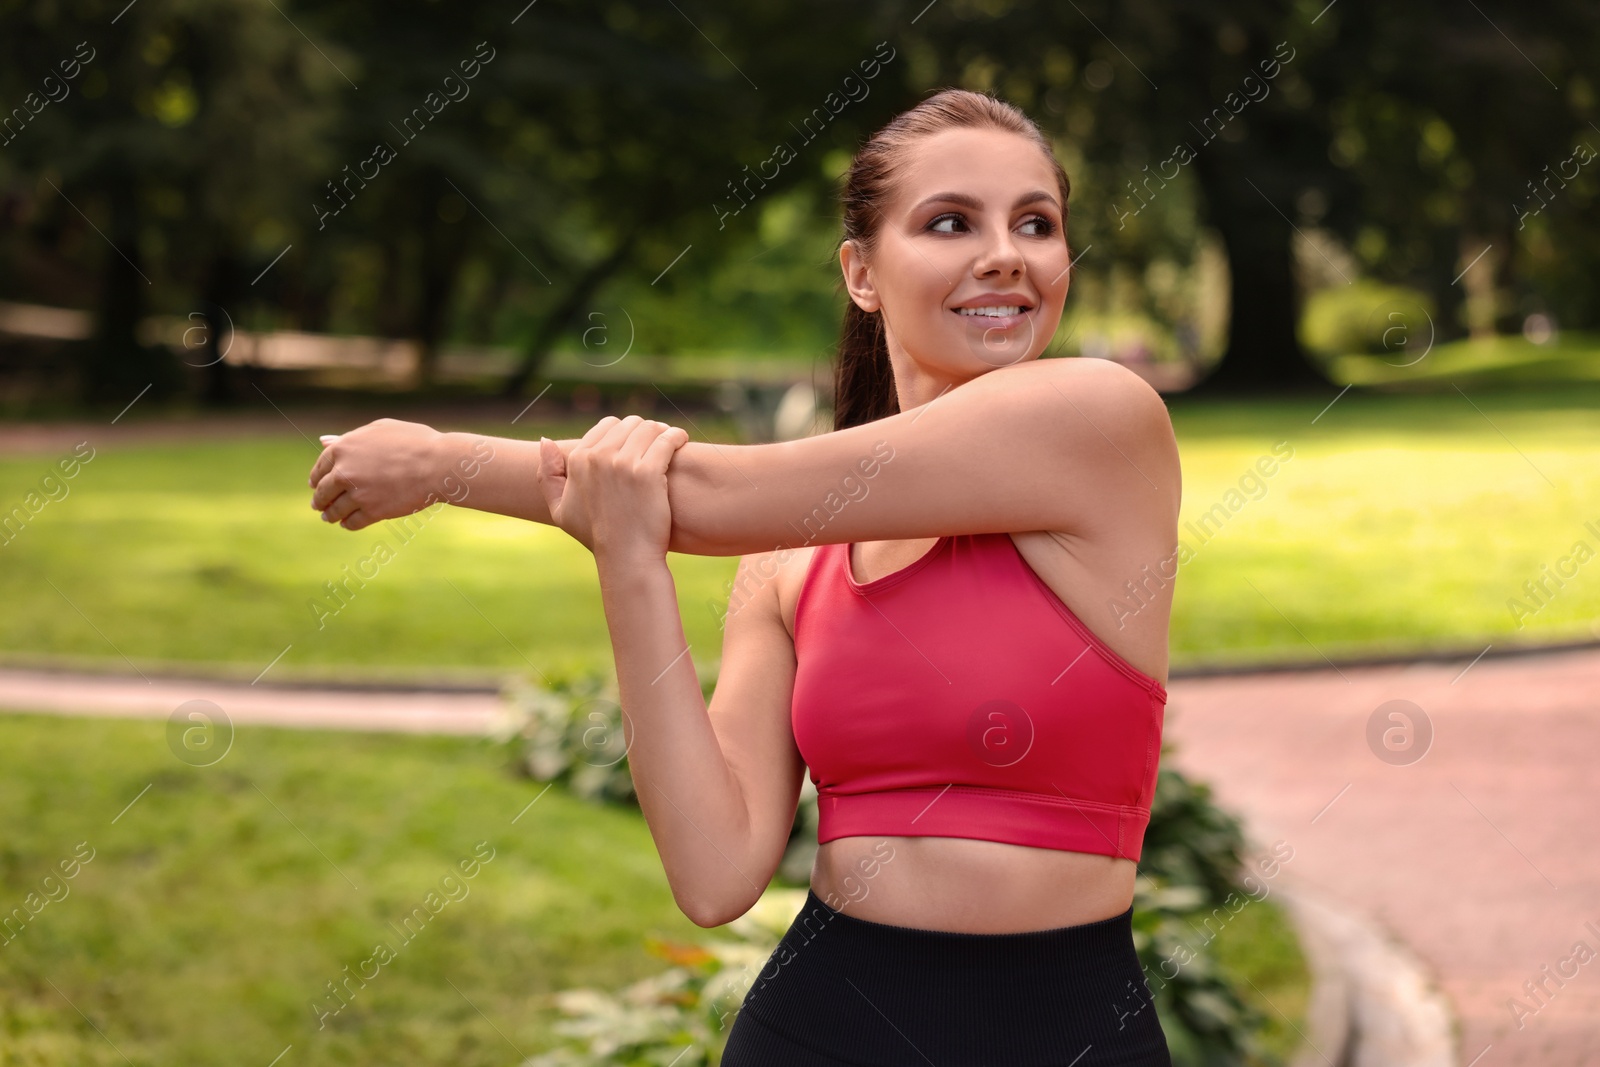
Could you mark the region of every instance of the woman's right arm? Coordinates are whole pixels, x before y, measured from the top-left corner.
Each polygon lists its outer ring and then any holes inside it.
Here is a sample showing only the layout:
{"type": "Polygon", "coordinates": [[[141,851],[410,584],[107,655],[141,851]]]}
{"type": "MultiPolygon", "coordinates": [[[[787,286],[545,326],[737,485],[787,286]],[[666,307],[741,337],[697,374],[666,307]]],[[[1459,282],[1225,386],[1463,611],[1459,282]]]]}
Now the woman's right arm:
{"type": "MultiPolygon", "coordinates": [[[[549,509],[536,481],[540,442],[457,432],[441,432],[422,424],[384,418],[343,434],[323,449],[308,478],[313,491],[312,507],[348,529],[357,530],[378,521],[408,515],[439,501],[552,525],[549,509]]],[[[556,441],[565,453],[578,443],[574,438],[556,441]]]]}

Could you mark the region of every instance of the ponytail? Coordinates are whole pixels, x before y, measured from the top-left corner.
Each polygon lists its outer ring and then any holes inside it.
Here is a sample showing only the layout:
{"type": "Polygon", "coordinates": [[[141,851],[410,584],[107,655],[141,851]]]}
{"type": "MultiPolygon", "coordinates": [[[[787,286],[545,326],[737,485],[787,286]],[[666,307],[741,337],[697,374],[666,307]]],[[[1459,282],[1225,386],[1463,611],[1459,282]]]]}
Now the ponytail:
{"type": "Polygon", "coordinates": [[[839,430],[899,413],[899,403],[883,329],[881,312],[865,312],[853,300],[848,300],[836,360],[834,387],[835,401],[833,430],[839,430]]]}

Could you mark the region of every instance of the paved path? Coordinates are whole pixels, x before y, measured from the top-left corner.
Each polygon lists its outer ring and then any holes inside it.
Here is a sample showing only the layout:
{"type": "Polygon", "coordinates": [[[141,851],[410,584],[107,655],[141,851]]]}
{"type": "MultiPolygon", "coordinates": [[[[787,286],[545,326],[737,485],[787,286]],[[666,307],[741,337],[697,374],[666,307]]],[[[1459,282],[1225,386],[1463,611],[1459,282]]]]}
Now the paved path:
{"type": "Polygon", "coordinates": [[[1380,921],[1430,967],[1459,1017],[1460,1067],[1588,1067],[1600,1063],[1600,712],[1600,650],[1479,661],[1432,664],[1174,680],[1165,735],[1175,744],[1168,763],[1211,783],[1219,803],[1243,814],[1253,837],[1267,844],[1283,839],[1295,850],[1284,874],[1380,921]],[[1424,712],[1434,733],[1424,756],[1410,764],[1384,762],[1368,744],[1368,719],[1390,700],[1409,700],[1424,712]],[[1594,953],[1591,963],[1572,961],[1560,970],[1580,940],[1594,953]],[[1546,992],[1530,997],[1523,983],[1543,979],[1546,992]],[[1512,998],[1528,1009],[1513,1016],[1512,998]]]}
{"type": "Polygon", "coordinates": [[[504,704],[496,693],[467,691],[399,692],[356,688],[335,690],[216,681],[88,675],[6,669],[0,671],[0,708],[119,717],[169,717],[184,703],[194,700],[212,701],[235,724],[256,723],[291,727],[422,733],[482,735],[491,732],[504,714],[504,704]]]}
{"type": "MultiPolygon", "coordinates": [[[[1244,815],[1251,836],[1265,845],[1282,839],[1295,849],[1282,877],[1383,923],[1430,968],[1460,1017],[1460,1067],[1587,1067],[1600,1063],[1600,649],[1458,662],[1174,679],[1165,733],[1174,746],[1169,763],[1210,783],[1220,803],[1244,815]],[[1421,729],[1413,729],[1410,749],[1386,750],[1381,729],[1405,725],[1385,718],[1371,743],[1367,727],[1376,709],[1392,700],[1410,701],[1412,725],[1432,724],[1424,755],[1421,729]],[[1579,963],[1572,950],[1580,940],[1592,950],[1579,963]],[[1544,989],[1534,997],[1523,985],[1542,981],[1544,989]],[[1525,1005],[1518,1020],[1508,1002],[1525,1005]]],[[[491,730],[501,714],[498,698],[489,693],[330,691],[224,683],[94,677],[0,670],[0,707],[79,713],[167,717],[183,701],[208,698],[237,722],[471,734],[491,730]]]]}

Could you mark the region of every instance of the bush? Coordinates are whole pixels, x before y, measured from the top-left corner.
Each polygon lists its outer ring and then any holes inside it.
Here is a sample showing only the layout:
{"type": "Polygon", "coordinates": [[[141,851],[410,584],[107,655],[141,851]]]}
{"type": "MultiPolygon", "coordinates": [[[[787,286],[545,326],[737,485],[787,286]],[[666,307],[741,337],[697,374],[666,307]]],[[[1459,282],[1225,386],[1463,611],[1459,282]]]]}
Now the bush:
{"type": "Polygon", "coordinates": [[[1438,326],[1432,301],[1416,290],[1359,279],[1349,285],[1320,290],[1309,297],[1300,330],[1302,343],[1310,350],[1332,356],[1358,354],[1386,357],[1399,364],[1427,350],[1438,326]]]}

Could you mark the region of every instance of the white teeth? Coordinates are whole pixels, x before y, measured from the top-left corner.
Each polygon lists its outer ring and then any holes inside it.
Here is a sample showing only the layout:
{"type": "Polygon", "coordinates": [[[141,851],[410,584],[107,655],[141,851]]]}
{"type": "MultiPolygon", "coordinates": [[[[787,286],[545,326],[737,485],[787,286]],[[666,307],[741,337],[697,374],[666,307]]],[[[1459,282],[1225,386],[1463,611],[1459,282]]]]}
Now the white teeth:
{"type": "Polygon", "coordinates": [[[1000,317],[1020,314],[1023,309],[1019,306],[986,306],[984,307],[969,307],[955,309],[960,314],[993,317],[1000,317]]]}

